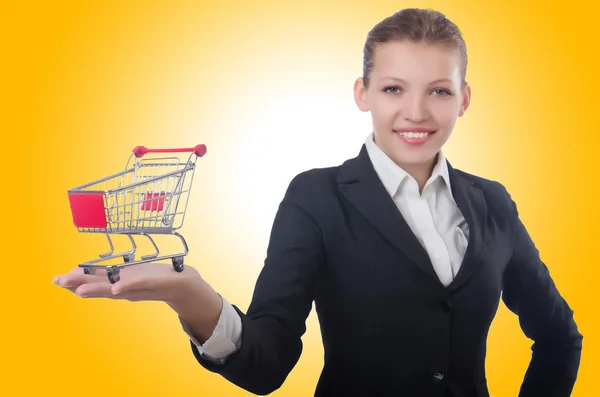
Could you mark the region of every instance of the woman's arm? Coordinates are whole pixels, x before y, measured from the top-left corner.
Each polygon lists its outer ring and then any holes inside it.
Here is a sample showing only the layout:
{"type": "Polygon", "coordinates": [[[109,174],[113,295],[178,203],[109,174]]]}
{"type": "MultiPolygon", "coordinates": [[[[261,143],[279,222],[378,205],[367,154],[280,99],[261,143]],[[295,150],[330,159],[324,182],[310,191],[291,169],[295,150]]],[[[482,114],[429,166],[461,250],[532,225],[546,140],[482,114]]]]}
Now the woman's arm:
{"type": "Polygon", "coordinates": [[[573,318],[573,313],[566,301],[562,298],[553,281],[546,266],[540,258],[539,252],[519,217],[516,205],[508,193],[506,193],[512,208],[513,224],[513,253],[503,278],[503,300],[508,308],[519,316],[519,321],[524,334],[534,341],[532,348],[532,358],[521,388],[519,397],[565,397],[570,396],[577,377],[582,347],[582,337],[573,318]]]}
{"type": "MultiPolygon", "coordinates": [[[[259,395],[269,394],[281,386],[297,362],[302,352],[302,344],[301,337],[306,330],[305,321],[312,308],[318,276],[324,260],[324,252],[321,233],[316,222],[306,209],[307,205],[306,194],[313,190],[312,180],[301,174],[292,181],[285,196],[278,209],[271,232],[265,263],[259,275],[248,311],[244,313],[235,305],[233,305],[242,320],[242,336],[240,349],[227,358],[225,364],[216,364],[202,357],[193,345],[192,350],[199,363],[210,371],[220,374],[231,382],[246,390],[259,395]]],[[[203,332],[205,320],[198,320],[199,331],[203,332]]],[[[211,334],[202,333],[204,337],[211,334]]]]}

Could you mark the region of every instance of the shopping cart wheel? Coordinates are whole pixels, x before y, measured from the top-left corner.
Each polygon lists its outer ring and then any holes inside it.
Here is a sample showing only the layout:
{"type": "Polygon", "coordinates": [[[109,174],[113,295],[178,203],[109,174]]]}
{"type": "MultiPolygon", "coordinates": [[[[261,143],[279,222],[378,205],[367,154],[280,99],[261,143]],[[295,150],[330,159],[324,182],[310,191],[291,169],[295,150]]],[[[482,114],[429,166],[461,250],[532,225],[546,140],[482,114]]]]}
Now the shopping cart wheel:
{"type": "Polygon", "coordinates": [[[184,267],[184,258],[182,257],[173,257],[172,260],[175,271],[179,272],[183,271],[184,267]]]}
{"type": "Polygon", "coordinates": [[[96,273],[96,269],[92,268],[85,268],[83,269],[84,273],[84,274],[95,275],[96,273]]]}
{"type": "Polygon", "coordinates": [[[107,272],[109,281],[113,284],[119,281],[120,280],[120,276],[119,271],[118,269],[114,270],[110,270],[107,272]]]}

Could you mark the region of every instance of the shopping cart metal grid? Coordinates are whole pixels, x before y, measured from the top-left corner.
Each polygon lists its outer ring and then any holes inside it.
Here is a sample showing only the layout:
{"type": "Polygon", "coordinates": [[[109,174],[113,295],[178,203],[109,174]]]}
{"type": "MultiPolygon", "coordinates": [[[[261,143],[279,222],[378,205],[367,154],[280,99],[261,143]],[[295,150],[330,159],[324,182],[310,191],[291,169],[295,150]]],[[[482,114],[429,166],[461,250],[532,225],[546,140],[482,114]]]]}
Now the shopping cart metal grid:
{"type": "Polygon", "coordinates": [[[204,156],[207,150],[203,144],[190,148],[164,149],[148,149],[142,146],[135,147],[127,162],[124,171],[69,190],[68,195],[74,225],[81,233],[97,233],[106,234],[111,252],[100,254],[100,258],[79,264],[86,274],[95,274],[98,268],[106,268],[109,281],[115,284],[120,278],[120,269],[129,266],[152,261],[171,259],[174,269],[180,273],[184,268],[183,259],[189,252],[185,239],[176,230],[182,227],[191,189],[197,158],[204,156]],[[172,235],[181,240],[183,251],[175,254],[161,255],[158,247],[151,235],[172,235]],[[133,235],[143,236],[149,240],[155,252],[135,260],[137,248],[133,235]],[[111,235],[128,235],[132,249],[121,253],[115,253],[111,235]],[[143,157],[149,153],[189,153],[186,162],[178,155],[167,157],[143,157]],[[115,258],[123,258],[123,263],[115,265],[98,265],[115,258]]]}

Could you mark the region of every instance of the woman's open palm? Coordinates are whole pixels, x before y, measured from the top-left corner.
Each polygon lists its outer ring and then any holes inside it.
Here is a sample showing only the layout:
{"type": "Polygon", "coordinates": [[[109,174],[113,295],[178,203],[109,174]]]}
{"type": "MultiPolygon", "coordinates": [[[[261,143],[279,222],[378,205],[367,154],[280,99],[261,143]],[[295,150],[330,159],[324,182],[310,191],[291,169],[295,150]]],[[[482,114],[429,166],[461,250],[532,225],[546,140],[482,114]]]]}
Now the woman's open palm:
{"type": "Polygon", "coordinates": [[[160,301],[171,302],[177,299],[194,278],[201,278],[195,267],[185,266],[182,272],[176,272],[171,264],[150,262],[125,267],[120,270],[120,280],[114,284],[110,283],[105,269],[101,268],[96,269],[96,274],[85,274],[82,268],[74,268],[66,274],[57,276],[53,279],[53,283],[66,289],[81,297],[92,298],[125,299],[131,301],[160,301]]]}

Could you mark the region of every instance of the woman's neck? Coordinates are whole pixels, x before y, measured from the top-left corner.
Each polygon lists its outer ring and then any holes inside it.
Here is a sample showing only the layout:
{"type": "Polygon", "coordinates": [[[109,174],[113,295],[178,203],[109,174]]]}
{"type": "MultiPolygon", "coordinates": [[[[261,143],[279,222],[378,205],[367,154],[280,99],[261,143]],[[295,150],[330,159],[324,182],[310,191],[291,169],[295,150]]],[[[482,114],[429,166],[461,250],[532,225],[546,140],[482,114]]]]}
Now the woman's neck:
{"type": "Polygon", "coordinates": [[[436,164],[439,157],[439,153],[430,160],[430,161],[425,164],[407,165],[402,164],[398,164],[402,169],[406,171],[409,175],[413,177],[418,185],[420,195],[424,188],[426,183],[431,176],[434,168],[436,164]]]}

